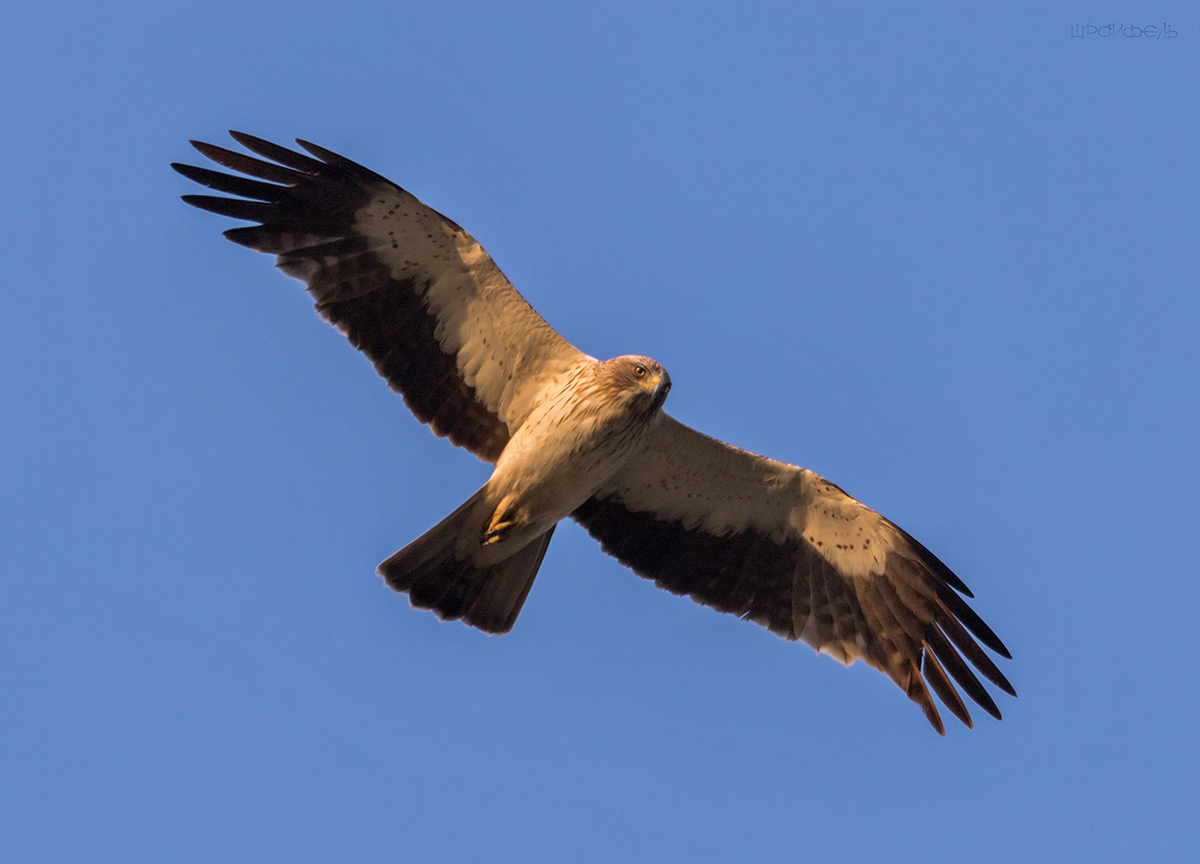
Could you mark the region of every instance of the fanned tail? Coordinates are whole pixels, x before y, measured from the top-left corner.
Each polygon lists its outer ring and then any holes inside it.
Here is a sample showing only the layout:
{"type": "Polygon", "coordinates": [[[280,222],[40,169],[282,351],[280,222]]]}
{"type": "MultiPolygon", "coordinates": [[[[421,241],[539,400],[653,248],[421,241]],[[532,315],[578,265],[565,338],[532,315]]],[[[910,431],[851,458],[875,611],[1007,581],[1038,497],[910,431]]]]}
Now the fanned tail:
{"type": "Polygon", "coordinates": [[[472,530],[472,515],[484,489],[480,490],[434,527],[380,564],[376,571],[395,591],[408,593],[412,607],[431,609],[443,620],[460,620],[485,632],[498,634],[508,632],[515,623],[535,578],[553,534],[554,526],[508,558],[494,564],[479,566],[462,556],[460,537],[472,530]]]}

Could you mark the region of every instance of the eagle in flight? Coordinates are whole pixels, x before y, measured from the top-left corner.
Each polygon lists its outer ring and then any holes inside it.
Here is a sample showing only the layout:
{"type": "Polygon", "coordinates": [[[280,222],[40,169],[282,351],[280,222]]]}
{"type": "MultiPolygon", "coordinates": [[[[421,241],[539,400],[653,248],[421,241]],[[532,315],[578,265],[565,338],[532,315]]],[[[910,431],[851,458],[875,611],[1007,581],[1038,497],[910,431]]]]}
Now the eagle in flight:
{"type": "Polygon", "coordinates": [[[324,148],[298,140],[308,155],[235,131],[233,139],[263,159],[205,143],[191,142],[202,155],[237,174],[174,163],[173,169],[205,187],[237,197],[185,195],[182,200],[207,211],[255,223],[223,232],[233,242],[276,255],[279,269],[305,282],[320,315],[344,333],[424,424],[495,467],[487,482],[443,521],[380,564],[378,573],[414,605],[494,634],[510,631],[525,601],[559,519],[571,516],[611,555],[660,587],[754,622],[849,665],[859,658],[888,675],[944,734],[931,691],[968,727],[973,721],[952,681],[997,720],[999,708],[966,661],[1002,690],[1015,696],[1014,689],[979,643],[1009,659],[1005,645],[959,595],[974,596],[952,571],[910,535],[814,472],[748,452],[703,435],[662,411],[672,381],[663,366],[644,356],[623,356],[602,362],[577,350],[534,312],[472,235],[386,178],[324,148]]]}

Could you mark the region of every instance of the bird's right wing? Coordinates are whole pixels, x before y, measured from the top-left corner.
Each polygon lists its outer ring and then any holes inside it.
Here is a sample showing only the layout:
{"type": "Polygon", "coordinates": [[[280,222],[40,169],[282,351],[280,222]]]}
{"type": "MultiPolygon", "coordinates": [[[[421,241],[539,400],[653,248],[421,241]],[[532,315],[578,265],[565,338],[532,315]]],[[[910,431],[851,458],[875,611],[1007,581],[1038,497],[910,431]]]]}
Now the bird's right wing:
{"type": "Polygon", "coordinates": [[[472,235],[389,180],[328,150],[299,141],[317,159],[242,133],[231,133],[235,140],[267,161],[205,143],[192,143],[205,157],[240,174],[228,174],[189,165],[172,165],[179,173],[211,189],[241,197],[184,195],[185,202],[219,214],[260,223],[223,232],[228,239],[256,250],[276,254],[279,269],[306,282],[320,315],[340,329],[402,397],[418,419],[486,461],[494,462],[543,392],[585,356],[550,327],[519,294],[472,235]]]}
{"type": "Polygon", "coordinates": [[[886,674],[922,707],[933,728],[945,732],[929,689],[962,721],[971,726],[970,716],[951,679],[990,714],[1001,717],[997,705],[963,659],[964,655],[988,680],[1014,696],[1014,689],[975,639],[1004,657],[1011,656],[1001,641],[959,595],[972,596],[963,583],[929,551],[894,524],[811,471],[745,451],[701,434],[665,414],[644,447],[616,476],[572,514],[609,554],[661,587],[722,611],[755,621],[789,640],[799,639],[848,665],[859,658],[886,674]]]}

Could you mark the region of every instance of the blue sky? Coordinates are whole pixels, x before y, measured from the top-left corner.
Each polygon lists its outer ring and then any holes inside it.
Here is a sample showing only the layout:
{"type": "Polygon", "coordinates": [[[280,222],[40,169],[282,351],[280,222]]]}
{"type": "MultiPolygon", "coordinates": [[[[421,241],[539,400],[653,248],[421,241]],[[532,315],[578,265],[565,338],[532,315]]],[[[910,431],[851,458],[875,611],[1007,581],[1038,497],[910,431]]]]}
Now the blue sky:
{"type": "Polygon", "coordinates": [[[1196,667],[1200,284],[1200,19],[1191,5],[1020,4],[981,12],[952,4],[770,4],[50,3],[8,8],[0,42],[6,313],[0,319],[0,814],[0,858],[9,861],[467,861],[760,860],[1185,861],[1200,846],[1196,667]],[[498,639],[411,609],[373,576],[375,564],[446,515],[487,477],[486,467],[419,426],[363,359],[314,314],[300,284],[218,234],[231,223],[180,204],[190,185],[166,166],[197,159],[186,139],[223,141],[225,129],[319,142],[390,177],[473,232],[526,297],[566,337],[591,354],[649,353],[671,370],[673,415],[724,440],[817,470],[915,535],[962,575],[1015,659],[1002,665],[1021,697],[940,739],[892,683],[656,589],[604,555],[579,527],[561,526],[514,632],[498,639]],[[1169,24],[1177,38],[1070,38],[1073,23],[1169,24]]]}

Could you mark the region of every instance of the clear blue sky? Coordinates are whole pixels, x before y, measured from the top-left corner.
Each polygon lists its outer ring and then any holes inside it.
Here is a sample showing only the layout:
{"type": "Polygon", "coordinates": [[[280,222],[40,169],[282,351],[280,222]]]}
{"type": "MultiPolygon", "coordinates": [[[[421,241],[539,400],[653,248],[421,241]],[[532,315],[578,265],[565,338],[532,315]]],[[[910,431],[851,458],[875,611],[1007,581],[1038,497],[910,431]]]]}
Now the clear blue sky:
{"type": "Polygon", "coordinates": [[[0,860],[28,862],[625,861],[1192,861],[1200,842],[1197,662],[1200,378],[1200,18],[1194,4],[1020,4],[974,11],[949,3],[901,9],[892,4],[518,3],[49,3],[7,7],[0,37],[0,140],[5,307],[0,344],[0,860]],[[817,470],[916,535],[962,575],[1015,659],[1002,665],[1021,695],[940,739],[893,683],[658,590],[606,557],[576,525],[561,526],[515,631],[498,639],[411,609],[372,574],[377,563],[449,512],[487,477],[486,466],[428,433],[269,259],[221,240],[229,221],[181,205],[189,186],[167,163],[197,160],[186,139],[221,140],[228,127],[283,141],[297,135],[344,153],[395,180],[472,231],[533,305],[568,338],[593,355],[648,353],[671,370],[674,415],[722,439],[817,470]],[[1177,38],[1070,38],[1070,26],[1083,23],[1170,24],[1177,38]]]}

